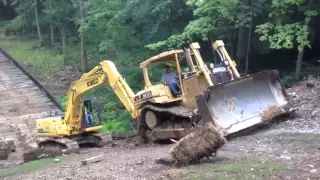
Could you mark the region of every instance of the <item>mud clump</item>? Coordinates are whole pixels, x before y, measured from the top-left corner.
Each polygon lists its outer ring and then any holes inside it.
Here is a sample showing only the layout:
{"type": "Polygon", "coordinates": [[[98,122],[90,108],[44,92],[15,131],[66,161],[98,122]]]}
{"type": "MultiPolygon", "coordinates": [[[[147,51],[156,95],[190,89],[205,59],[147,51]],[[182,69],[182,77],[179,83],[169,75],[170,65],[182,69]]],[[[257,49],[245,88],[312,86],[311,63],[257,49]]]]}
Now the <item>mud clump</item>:
{"type": "Polygon", "coordinates": [[[14,146],[16,146],[14,141],[12,140],[8,140],[8,141],[0,139],[0,160],[6,160],[11,152],[14,152],[16,147],[14,146]]]}
{"type": "Polygon", "coordinates": [[[268,107],[265,111],[261,113],[262,121],[267,121],[283,113],[281,109],[279,107],[275,106],[272,106],[268,107]]]}
{"type": "Polygon", "coordinates": [[[208,157],[215,156],[217,150],[221,148],[226,142],[226,140],[220,131],[212,124],[210,123],[206,126],[200,127],[195,131],[187,135],[178,141],[169,151],[170,154],[175,161],[179,163],[195,163],[199,162],[203,158],[208,157]]]}

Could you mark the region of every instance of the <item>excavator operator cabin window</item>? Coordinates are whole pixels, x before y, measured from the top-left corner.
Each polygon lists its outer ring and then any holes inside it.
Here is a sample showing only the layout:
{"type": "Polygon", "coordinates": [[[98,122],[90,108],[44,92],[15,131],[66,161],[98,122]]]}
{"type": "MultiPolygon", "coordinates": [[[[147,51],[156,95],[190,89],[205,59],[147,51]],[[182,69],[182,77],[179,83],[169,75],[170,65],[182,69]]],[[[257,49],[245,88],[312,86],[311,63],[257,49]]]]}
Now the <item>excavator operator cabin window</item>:
{"type": "Polygon", "coordinates": [[[88,109],[87,110],[91,113],[93,112],[91,102],[90,100],[85,100],[84,103],[84,107],[88,109]]]}

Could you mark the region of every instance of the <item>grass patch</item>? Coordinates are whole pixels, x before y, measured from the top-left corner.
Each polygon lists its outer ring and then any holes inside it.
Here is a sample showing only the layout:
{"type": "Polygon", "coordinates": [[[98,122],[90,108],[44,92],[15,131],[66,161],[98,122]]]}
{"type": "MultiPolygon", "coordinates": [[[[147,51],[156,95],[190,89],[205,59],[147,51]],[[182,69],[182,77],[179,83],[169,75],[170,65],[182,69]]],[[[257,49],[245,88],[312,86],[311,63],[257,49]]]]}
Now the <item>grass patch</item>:
{"type": "Polygon", "coordinates": [[[53,158],[48,158],[32,161],[28,162],[24,164],[14,167],[10,168],[0,169],[0,177],[3,176],[8,176],[13,174],[22,173],[26,172],[43,168],[53,166],[54,164],[58,164],[53,160],[56,158],[60,159],[59,163],[64,162],[68,159],[66,157],[62,156],[53,158]]]}
{"type": "Polygon", "coordinates": [[[186,180],[193,180],[197,179],[206,180],[212,179],[219,180],[244,179],[248,180],[255,179],[270,179],[271,177],[276,175],[284,170],[288,169],[287,165],[283,164],[279,162],[273,162],[267,161],[257,157],[247,157],[249,158],[240,159],[230,162],[219,162],[212,164],[205,164],[190,166],[186,167],[187,174],[186,180]]]}
{"type": "Polygon", "coordinates": [[[53,50],[50,50],[44,47],[38,47],[38,41],[34,40],[26,40],[18,39],[7,37],[0,37],[0,48],[1,48],[13,57],[17,62],[29,65],[28,69],[40,73],[44,76],[50,74],[54,72],[58,72],[63,65],[64,64],[62,55],[53,50]]]}
{"type": "Polygon", "coordinates": [[[320,142],[320,134],[317,133],[317,134],[310,132],[292,132],[294,133],[287,132],[283,132],[275,135],[269,135],[268,138],[270,141],[287,142],[290,144],[295,143],[302,143],[306,144],[310,143],[312,144],[318,142],[320,142]]]}

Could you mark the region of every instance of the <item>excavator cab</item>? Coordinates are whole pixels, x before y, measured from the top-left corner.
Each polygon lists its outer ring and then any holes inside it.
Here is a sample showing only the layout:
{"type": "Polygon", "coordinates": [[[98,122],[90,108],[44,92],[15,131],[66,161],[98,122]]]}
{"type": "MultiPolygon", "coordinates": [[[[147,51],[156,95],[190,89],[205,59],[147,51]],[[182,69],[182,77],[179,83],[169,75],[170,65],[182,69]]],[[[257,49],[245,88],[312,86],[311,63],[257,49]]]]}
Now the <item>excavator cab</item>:
{"type": "MultiPolygon", "coordinates": [[[[95,100],[95,97],[87,97],[85,98],[84,98],[80,101],[83,103],[82,110],[82,128],[84,128],[84,129],[102,125],[101,114],[100,109],[100,105],[99,105],[95,107],[92,102],[95,100]]],[[[97,104],[96,102],[95,104],[97,104]]]]}

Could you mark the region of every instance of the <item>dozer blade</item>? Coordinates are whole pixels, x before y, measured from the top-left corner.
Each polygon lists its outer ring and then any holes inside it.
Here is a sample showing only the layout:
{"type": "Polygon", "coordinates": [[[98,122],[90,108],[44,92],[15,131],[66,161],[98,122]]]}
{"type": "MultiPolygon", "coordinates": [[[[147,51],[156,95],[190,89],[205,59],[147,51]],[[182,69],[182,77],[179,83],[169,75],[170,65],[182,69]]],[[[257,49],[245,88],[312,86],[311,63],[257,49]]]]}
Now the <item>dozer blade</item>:
{"type": "Polygon", "coordinates": [[[221,127],[226,131],[226,135],[237,132],[269,120],[273,118],[289,112],[289,98],[280,80],[279,74],[277,70],[273,70],[271,71],[264,71],[234,80],[229,82],[208,87],[205,92],[196,97],[196,100],[199,112],[202,118],[206,122],[212,122],[221,127]]]}

